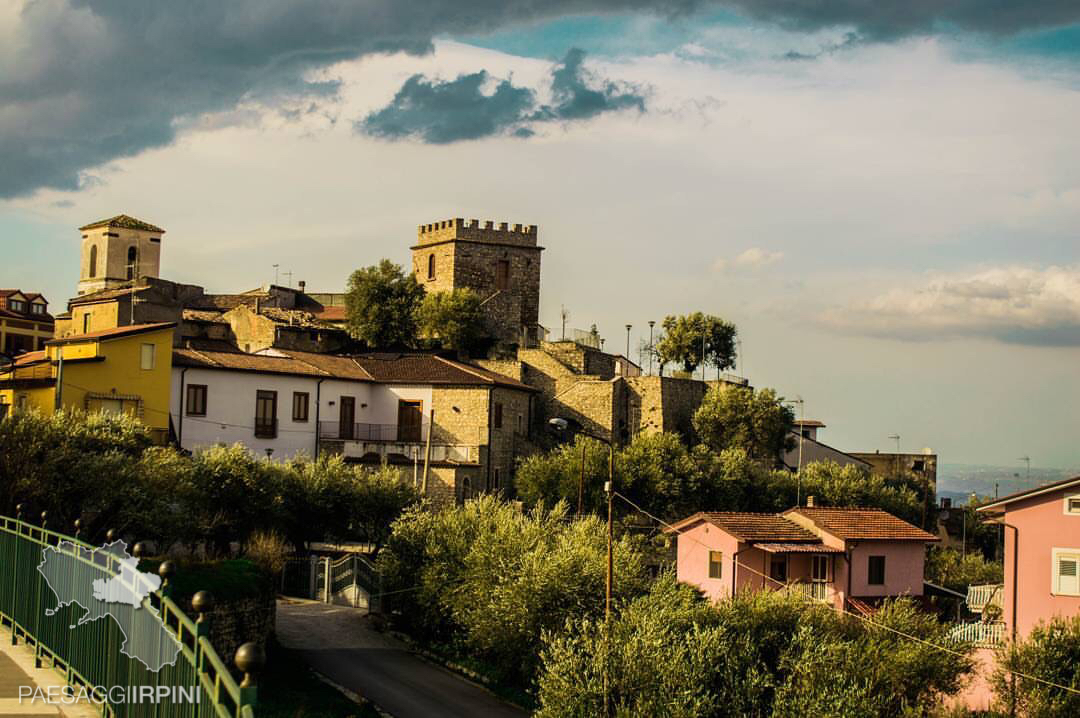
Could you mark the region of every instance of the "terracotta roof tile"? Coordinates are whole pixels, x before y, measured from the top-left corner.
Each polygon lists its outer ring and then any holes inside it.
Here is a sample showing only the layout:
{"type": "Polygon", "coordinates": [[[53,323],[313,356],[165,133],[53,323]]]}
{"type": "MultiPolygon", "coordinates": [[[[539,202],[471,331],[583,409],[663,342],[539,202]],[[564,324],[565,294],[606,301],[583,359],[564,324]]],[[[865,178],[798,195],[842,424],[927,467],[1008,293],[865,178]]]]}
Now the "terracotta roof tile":
{"type": "Polygon", "coordinates": [[[311,364],[286,356],[274,356],[259,354],[249,354],[241,352],[227,352],[180,348],[173,350],[173,366],[250,371],[279,374],[325,377],[330,375],[311,364]]]}
{"type": "Polygon", "coordinates": [[[778,514],[738,512],[700,512],[668,528],[667,532],[680,532],[686,527],[699,521],[705,521],[718,527],[741,541],[756,542],[819,542],[819,536],[778,514]]]}
{"type": "Polygon", "coordinates": [[[144,324],[119,327],[83,334],[72,335],[57,339],[50,340],[46,343],[51,345],[99,339],[113,339],[125,336],[161,330],[176,327],[175,323],[162,323],[144,324]]]}
{"type": "Polygon", "coordinates": [[[785,511],[785,516],[796,513],[809,519],[822,530],[844,540],[898,540],[939,541],[938,537],[919,528],[883,510],[875,508],[801,507],[785,511]]]}
{"type": "Polygon", "coordinates": [[[534,388],[505,376],[464,363],[451,360],[431,354],[413,354],[380,353],[354,356],[355,361],[377,381],[395,383],[472,385],[498,385],[534,392],[534,388]]]}

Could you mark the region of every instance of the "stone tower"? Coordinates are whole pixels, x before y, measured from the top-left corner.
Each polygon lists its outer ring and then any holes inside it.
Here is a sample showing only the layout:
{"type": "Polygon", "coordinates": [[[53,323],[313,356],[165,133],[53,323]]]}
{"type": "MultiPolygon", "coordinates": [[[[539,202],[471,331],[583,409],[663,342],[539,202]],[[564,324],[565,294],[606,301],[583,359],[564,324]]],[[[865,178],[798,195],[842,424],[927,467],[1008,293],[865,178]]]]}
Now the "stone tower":
{"type": "Polygon", "coordinates": [[[159,277],[161,237],[164,233],[163,229],[124,214],[89,224],[79,228],[82,236],[82,253],[80,279],[77,290],[79,295],[128,285],[132,281],[147,277],[159,277]]]}
{"type": "Polygon", "coordinates": [[[536,341],[538,336],[541,248],[537,243],[537,225],[506,224],[456,218],[418,226],[418,243],[411,248],[416,279],[429,291],[445,291],[457,288],[470,288],[480,296],[490,330],[500,344],[525,346],[536,341]]]}

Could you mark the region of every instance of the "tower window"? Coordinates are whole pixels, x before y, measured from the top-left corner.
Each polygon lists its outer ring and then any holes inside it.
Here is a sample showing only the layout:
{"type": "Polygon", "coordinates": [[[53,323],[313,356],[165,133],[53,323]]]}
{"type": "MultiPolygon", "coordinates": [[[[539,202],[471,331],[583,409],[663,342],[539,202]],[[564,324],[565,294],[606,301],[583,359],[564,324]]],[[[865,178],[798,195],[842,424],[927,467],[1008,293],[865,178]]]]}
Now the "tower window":
{"type": "Polygon", "coordinates": [[[428,259],[427,276],[429,280],[434,280],[436,276],[435,259],[435,254],[429,254],[428,259]]]}
{"type": "Polygon", "coordinates": [[[88,274],[89,278],[95,277],[97,273],[97,258],[98,250],[96,244],[90,247],[89,265],[88,274]]]}
{"type": "Polygon", "coordinates": [[[127,256],[127,279],[130,280],[135,279],[137,256],[137,252],[136,247],[133,246],[129,248],[127,256]]]}
{"type": "Polygon", "coordinates": [[[497,260],[495,270],[495,286],[496,290],[504,291],[509,288],[509,260],[497,260]]]}

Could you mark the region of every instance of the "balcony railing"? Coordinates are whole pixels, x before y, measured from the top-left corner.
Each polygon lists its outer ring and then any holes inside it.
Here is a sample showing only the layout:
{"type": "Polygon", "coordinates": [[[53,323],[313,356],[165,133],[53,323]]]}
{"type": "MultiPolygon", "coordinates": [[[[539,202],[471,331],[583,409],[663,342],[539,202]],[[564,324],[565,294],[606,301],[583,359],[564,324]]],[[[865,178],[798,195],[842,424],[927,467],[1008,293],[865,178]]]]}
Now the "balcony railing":
{"type": "Polygon", "coordinates": [[[824,581],[800,581],[789,584],[791,589],[814,600],[822,601],[829,600],[830,594],[828,583],[824,581]]]}
{"type": "Polygon", "coordinates": [[[260,417],[256,417],[254,421],[254,436],[257,438],[265,438],[272,439],[277,437],[277,420],[260,417]]]}
{"type": "Polygon", "coordinates": [[[981,613],[987,605],[995,605],[1001,608],[1003,597],[1004,584],[991,584],[987,585],[975,585],[969,586],[966,601],[969,610],[976,613],[981,613]]]}
{"type": "Polygon", "coordinates": [[[958,643],[962,642],[973,643],[980,646],[998,646],[1004,642],[1005,634],[1005,625],[1001,623],[962,623],[954,626],[948,634],[950,640],[958,643]]]}
{"type": "Polygon", "coordinates": [[[319,435],[320,439],[375,442],[420,443],[425,440],[428,428],[427,421],[420,425],[407,426],[395,424],[347,423],[332,421],[325,421],[319,423],[319,435]]]}

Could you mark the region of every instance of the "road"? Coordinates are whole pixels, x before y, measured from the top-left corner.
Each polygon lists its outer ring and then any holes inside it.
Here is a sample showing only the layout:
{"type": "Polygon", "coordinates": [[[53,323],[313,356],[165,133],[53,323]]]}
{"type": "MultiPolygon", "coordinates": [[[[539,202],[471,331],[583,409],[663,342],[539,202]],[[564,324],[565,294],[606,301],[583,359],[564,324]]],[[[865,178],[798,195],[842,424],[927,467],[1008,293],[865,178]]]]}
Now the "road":
{"type": "Polygon", "coordinates": [[[299,651],[313,668],[334,682],[360,694],[396,718],[524,718],[525,712],[500,700],[483,688],[441,667],[423,660],[394,638],[373,630],[362,612],[354,609],[317,603],[280,600],[277,606],[277,636],[284,646],[299,651]]]}

